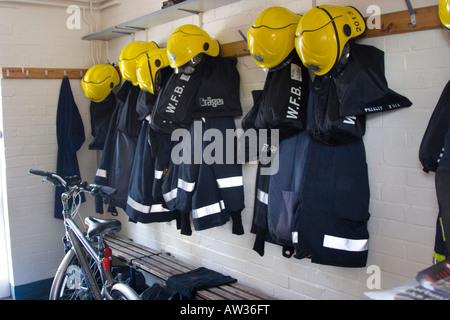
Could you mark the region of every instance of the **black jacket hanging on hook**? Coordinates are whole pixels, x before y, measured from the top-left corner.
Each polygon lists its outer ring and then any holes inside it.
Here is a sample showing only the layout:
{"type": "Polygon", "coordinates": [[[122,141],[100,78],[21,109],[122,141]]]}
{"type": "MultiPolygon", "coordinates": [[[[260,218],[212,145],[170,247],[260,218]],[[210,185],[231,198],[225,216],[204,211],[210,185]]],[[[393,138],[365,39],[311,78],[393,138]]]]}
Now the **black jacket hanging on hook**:
{"type": "Polygon", "coordinates": [[[91,132],[93,139],[89,145],[89,150],[102,150],[104,146],[108,130],[112,115],[114,111],[116,104],[116,98],[115,93],[111,92],[106,99],[100,102],[95,102],[91,101],[90,107],[91,123],[91,132]]]}
{"type": "MultiPolygon", "coordinates": [[[[137,142],[141,126],[141,121],[136,111],[136,106],[138,95],[141,89],[137,86],[133,86],[131,82],[125,81],[122,86],[117,95],[119,100],[112,116],[105,144],[99,166],[94,181],[95,183],[112,187],[118,190],[116,195],[105,201],[110,205],[109,212],[116,213],[115,207],[119,207],[126,211],[126,205],[129,181],[137,142]]],[[[103,213],[102,199],[96,196],[96,213],[103,213]]]]}
{"type": "Polygon", "coordinates": [[[443,155],[445,141],[445,137],[449,129],[450,121],[450,81],[448,81],[431,116],[419,148],[419,159],[425,172],[436,172],[441,158],[443,155]]]}
{"type": "MultiPolygon", "coordinates": [[[[436,236],[434,254],[436,260],[439,261],[449,257],[450,249],[450,240],[448,240],[450,232],[450,196],[449,198],[450,190],[450,152],[443,152],[443,154],[435,175],[435,181],[436,191],[439,208],[438,220],[436,232],[436,236]]],[[[450,150],[450,122],[448,125],[448,131],[445,137],[445,150],[450,150]]]]}
{"type": "Polygon", "coordinates": [[[161,134],[153,132],[150,126],[151,118],[151,112],[155,102],[156,96],[145,91],[140,91],[136,105],[136,109],[142,121],[142,127],[138,139],[129,181],[126,213],[132,221],[143,223],[161,222],[170,221],[178,218],[178,213],[165,208],[161,192],[161,187],[159,183],[159,193],[155,193],[155,189],[162,177],[163,172],[158,170],[158,160],[167,155],[170,157],[170,149],[168,154],[162,150],[170,146],[170,139],[167,141],[161,134]],[[166,142],[168,146],[162,146],[166,142]]]}
{"type": "Polygon", "coordinates": [[[439,211],[437,223],[434,251],[435,262],[441,261],[448,257],[450,252],[450,242],[448,238],[450,227],[450,203],[449,199],[450,183],[450,157],[449,153],[450,147],[450,81],[448,81],[431,116],[419,148],[419,159],[425,172],[435,172],[435,182],[439,211]]]}
{"type": "MultiPolygon", "coordinates": [[[[81,147],[85,140],[84,126],[77,106],[74,100],[69,80],[66,76],[62,81],[59,98],[58,105],[56,123],[56,129],[58,149],[57,160],[57,168],[56,173],[62,177],[72,176],[76,175],[81,178],[77,157],[76,153],[81,147]]],[[[57,187],[55,193],[55,206],[54,217],[62,220],[62,213],[61,195],[64,191],[64,187],[57,187]]],[[[85,200],[84,194],[81,194],[81,201],[84,202],[85,200]]]]}

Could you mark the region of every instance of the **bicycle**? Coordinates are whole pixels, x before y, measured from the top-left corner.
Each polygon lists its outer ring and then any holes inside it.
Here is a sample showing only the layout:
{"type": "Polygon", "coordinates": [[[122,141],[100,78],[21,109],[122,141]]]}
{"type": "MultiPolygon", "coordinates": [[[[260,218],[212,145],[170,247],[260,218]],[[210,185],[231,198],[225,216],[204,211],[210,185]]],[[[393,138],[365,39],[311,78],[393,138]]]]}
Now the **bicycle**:
{"type": "Polygon", "coordinates": [[[121,231],[121,221],[113,219],[107,220],[98,219],[92,216],[86,217],[84,221],[88,228],[86,234],[79,228],[74,220],[81,204],[80,194],[86,192],[94,196],[98,195],[105,197],[113,195],[118,191],[110,187],[81,182],[77,176],[63,178],[54,173],[30,168],[29,173],[44,177],[43,181],[47,181],[56,186],[63,186],[65,191],[60,195],[63,207],[62,213],[65,229],[65,234],[63,241],[66,253],[56,272],[49,295],[49,300],[141,300],[140,296],[127,284],[115,279],[112,272],[112,253],[103,237],[110,233],[121,231]]]}

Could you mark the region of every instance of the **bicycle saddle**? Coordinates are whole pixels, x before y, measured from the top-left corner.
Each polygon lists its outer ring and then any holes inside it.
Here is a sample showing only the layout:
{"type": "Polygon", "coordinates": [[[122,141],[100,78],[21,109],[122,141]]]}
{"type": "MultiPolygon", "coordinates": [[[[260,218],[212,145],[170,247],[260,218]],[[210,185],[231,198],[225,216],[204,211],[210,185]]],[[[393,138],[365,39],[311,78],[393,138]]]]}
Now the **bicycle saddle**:
{"type": "Polygon", "coordinates": [[[112,220],[105,220],[99,219],[89,216],[90,217],[86,217],[84,221],[86,225],[88,225],[87,235],[88,237],[89,238],[110,233],[111,232],[119,232],[121,229],[121,222],[118,220],[110,219],[112,220]]]}

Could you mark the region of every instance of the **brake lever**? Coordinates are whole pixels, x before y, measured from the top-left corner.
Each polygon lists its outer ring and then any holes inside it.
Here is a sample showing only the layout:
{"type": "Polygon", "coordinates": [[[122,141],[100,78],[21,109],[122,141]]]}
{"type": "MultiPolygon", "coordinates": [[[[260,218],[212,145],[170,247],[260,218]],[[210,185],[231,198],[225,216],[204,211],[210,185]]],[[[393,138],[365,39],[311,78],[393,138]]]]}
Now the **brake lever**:
{"type": "Polygon", "coordinates": [[[61,187],[63,186],[59,180],[55,178],[51,177],[46,177],[41,181],[43,182],[47,181],[54,185],[56,187],[61,187]]]}

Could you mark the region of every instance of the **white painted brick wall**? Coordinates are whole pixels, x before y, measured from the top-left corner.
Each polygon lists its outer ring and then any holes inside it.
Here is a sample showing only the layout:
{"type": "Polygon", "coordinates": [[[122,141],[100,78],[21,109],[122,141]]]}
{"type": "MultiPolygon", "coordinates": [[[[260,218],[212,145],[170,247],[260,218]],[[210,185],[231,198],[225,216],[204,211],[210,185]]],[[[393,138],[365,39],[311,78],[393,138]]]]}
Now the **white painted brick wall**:
{"type": "MultiPolygon", "coordinates": [[[[450,67],[450,33],[443,29],[368,39],[361,41],[384,50],[386,54],[386,75],[391,88],[409,97],[414,104],[411,108],[368,116],[365,140],[369,168],[371,195],[369,228],[371,236],[368,265],[378,265],[381,269],[381,284],[384,289],[414,277],[417,272],[430,264],[433,248],[437,207],[434,186],[434,175],[423,173],[417,156],[420,143],[431,113],[448,78],[450,67]]],[[[9,199],[8,203],[15,283],[21,284],[49,277],[54,273],[61,248],[50,248],[58,241],[62,226],[52,218],[52,188],[25,174],[31,164],[50,170],[56,166],[54,118],[60,82],[55,80],[2,80],[2,88],[9,199]],[[28,195],[26,200],[20,201],[21,193],[28,195]],[[43,202],[40,206],[35,207],[35,202],[43,202]],[[31,226],[36,227],[35,231],[29,232],[31,226]]],[[[147,225],[130,223],[122,211],[120,217],[123,223],[123,234],[153,248],[167,250],[179,258],[198,266],[202,265],[236,277],[242,283],[259,289],[280,299],[364,299],[368,275],[365,268],[349,269],[312,264],[307,260],[283,259],[280,246],[266,244],[266,254],[262,257],[252,250],[254,235],[250,233],[253,210],[254,184],[256,169],[255,165],[244,165],[246,208],[243,213],[245,234],[241,236],[232,235],[230,225],[194,233],[191,237],[180,235],[174,222],[147,225]]],[[[27,66],[89,67],[91,63],[90,45],[78,39],[88,31],[84,23],[81,35],[65,30],[64,10],[51,9],[56,21],[50,22],[43,18],[43,10],[36,7],[21,6],[0,11],[0,42],[9,45],[0,47],[0,65],[27,66]],[[23,28],[19,21],[24,18],[31,20],[34,28],[23,28]],[[39,37],[44,30],[52,30],[53,37],[39,37]],[[42,13],[39,18],[32,16],[31,9],[42,13]]],[[[310,2],[273,0],[244,0],[204,13],[204,29],[222,43],[242,40],[237,30],[246,32],[260,12],[268,6],[281,5],[300,13],[306,12],[311,6],[310,2]]],[[[109,42],[106,53],[109,61],[117,63],[122,48],[132,40],[153,40],[164,47],[172,30],[184,23],[197,23],[197,17],[191,17],[109,42]]],[[[241,75],[241,101],[245,113],[252,107],[251,90],[262,88],[266,74],[253,61],[251,57],[243,57],[238,59],[238,68],[241,75]]],[[[102,11],[101,27],[107,27],[136,17],[159,8],[160,1],[135,1],[102,11]]],[[[79,153],[80,166],[86,179],[93,178],[96,160],[95,153],[86,150],[86,144],[79,153]]],[[[85,124],[86,136],[90,137],[88,125],[88,104],[77,84],[72,81],[72,88],[85,124]]],[[[404,2],[376,1],[383,12],[405,10],[404,2]]],[[[356,6],[363,14],[373,1],[344,1],[336,0],[327,3],[356,6]]],[[[435,0],[412,2],[415,7],[438,4],[435,0]]]]}
{"type": "MultiPolygon", "coordinates": [[[[10,282],[16,286],[44,279],[52,278],[63,255],[63,249],[61,241],[64,231],[61,220],[53,219],[54,188],[48,184],[42,183],[39,177],[28,174],[28,168],[37,168],[52,171],[56,171],[56,114],[61,80],[25,80],[1,79],[1,90],[3,121],[2,125],[4,138],[6,166],[6,196],[6,211],[10,250],[10,262],[13,271],[10,275],[10,282]]],[[[67,14],[65,8],[58,8],[13,4],[2,4],[0,11],[0,67],[34,67],[89,68],[92,64],[90,43],[79,39],[90,31],[86,23],[82,23],[82,30],[68,30],[66,24],[67,14]]],[[[71,80],[71,87],[85,127],[86,142],[78,153],[78,158],[83,178],[93,180],[96,168],[96,151],[87,151],[87,146],[92,138],[90,134],[89,101],[82,92],[79,80],[71,80]]],[[[93,212],[93,201],[83,204],[83,211],[93,212]]]]}

